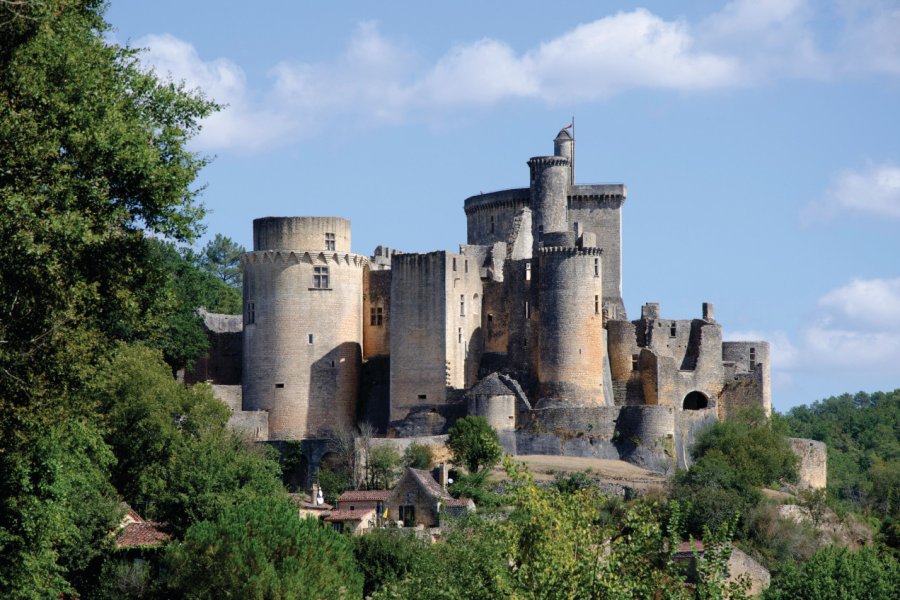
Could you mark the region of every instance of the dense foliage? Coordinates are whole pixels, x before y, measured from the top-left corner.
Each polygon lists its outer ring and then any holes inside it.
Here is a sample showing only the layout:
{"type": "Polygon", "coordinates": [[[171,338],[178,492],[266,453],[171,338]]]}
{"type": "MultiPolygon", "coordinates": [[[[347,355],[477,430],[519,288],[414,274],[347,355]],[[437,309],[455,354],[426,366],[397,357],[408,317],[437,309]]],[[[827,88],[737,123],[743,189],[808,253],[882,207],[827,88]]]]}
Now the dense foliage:
{"type": "Polygon", "coordinates": [[[322,598],[361,598],[363,578],[354,559],[352,542],[349,538],[321,525],[316,519],[298,519],[296,510],[281,497],[262,497],[227,508],[214,520],[195,523],[188,529],[183,542],[171,546],[166,556],[167,570],[170,574],[169,586],[187,598],[284,598],[316,600],[322,598]]]}
{"type": "Polygon", "coordinates": [[[809,406],[795,407],[782,417],[783,426],[790,435],[819,440],[826,443],[828,454],[828,489],[832,499],[845,508],[869,513],[895,520],[900,519],[900,389],[889,392],[846,394],[816,402],[809,406]]]}

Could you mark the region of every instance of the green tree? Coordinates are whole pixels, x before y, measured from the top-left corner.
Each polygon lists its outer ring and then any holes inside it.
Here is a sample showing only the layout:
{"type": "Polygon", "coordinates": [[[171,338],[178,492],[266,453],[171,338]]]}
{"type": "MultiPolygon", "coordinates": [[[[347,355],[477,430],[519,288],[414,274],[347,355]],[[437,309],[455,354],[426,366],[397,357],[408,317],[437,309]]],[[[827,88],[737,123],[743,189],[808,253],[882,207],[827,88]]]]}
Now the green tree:
{"type": "Polygon", "coordinates": [[[780,576],[776,577],[763,597],[767,600],[842,600],[851,598],[855,600],[878,600],[896,597],[897,585],[900,580],[900,564],[891,554],[879,551],[877,547],[867,546],[856,552],[836,546],[828,546],[817,552],[807,561],[798,567],[789,565],[780,576]]]}
{"type": "Polygon", "coordinates": [[[459,419],[449,430],[446,446],[451,450],[454,463],[463,465],[473,474],[484,468],[488,469],[499,463],[503,456],[502,448],[499,443],[499,437],[497,433],[488,423],[484,417],[476,416],[470,416],[459,419]]]}
{"type": "Polygon", "coordinates": [[[315,519],[298,519],[295,508],[283,498],[259,497],[228,507],[214,520],[195,523],[186,533],[184,541],[171,546],[165,560],[170,579],[168,583],[170,589],[186,598],[291,598],[315,600],[322,598],[362,598],[363,578],[354,560],[352,540],[322,525],[315,519]]]}
{"type": "Polygon", "coordinates": [[[393,529],[378,529],[364,535],[354,537],[354,556],[364,576],[364,594],[368,596],[388,585],[396,583],[412,574],[423,570],[423,563],[434,556],[429,544],[406,531],[393,529]]]}
{"type": "Polygon", "coordinates": [[[384,445],[375,447],[370,451],[368,460],[369,484],[370,488],[375,489],[390,489],[393,485],[396,479],[400,474],[403,461],[399,451],[392,445],[384,445]]]}
{"type": "Polygon", "coordinates": [[[242,283],[242,271],[240,263],[240,256],[246,252],[245,248],[228,237],[217,233],[214,238],[206,243],[200,254],[199,264],[207,272],[213,275],[227,285],[238,289],[242,283]]]}
{"type": "Polygon", "coordinates": [[[0,3],[0,241],[0,418],[0,596],[45,598],[73,592],[75,566],[67,553],[90,557],[100,542],[94,532],[111,518],[102,477],[107,459],[94,423],[95,402],[83,389],[113,338],[125,338],[144,326],[156,279],[148,276],[149,257],[146,232],[188,242],[198,233],[202,211],[193,182],[206,161],[184,147],[215,105],[140,70],[135,51],[109,44],[102,0],[47,0],[0,3]],[[79,422],[83,435],[68,438],[60,424],[79,422]],[[94,493],[81,495],[79,481],[94,481],[94,493]],[[84,543],[77,551],[70,544],[77,539],[84,543]],[[83,510],[103,517],[86,519],[83,510]]]}
{"type": "Polygon", "coordinates": [[[434,461],[432,448],[430,445],[413,442],[404,450],[403,463],[405,466],[417,469],[424,470],[430,469],[434,461]]]}

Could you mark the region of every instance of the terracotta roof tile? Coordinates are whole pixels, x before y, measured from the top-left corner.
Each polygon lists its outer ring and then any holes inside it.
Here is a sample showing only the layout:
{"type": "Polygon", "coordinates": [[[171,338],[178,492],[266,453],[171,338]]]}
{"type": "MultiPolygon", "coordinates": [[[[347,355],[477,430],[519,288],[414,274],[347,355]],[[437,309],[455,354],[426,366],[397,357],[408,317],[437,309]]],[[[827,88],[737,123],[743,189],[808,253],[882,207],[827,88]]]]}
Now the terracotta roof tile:
{"type": "Polygon", "coordinates": [[[127,523],[120,531],[115,541],[116,548],[123,548],[149,546],[158,546],[170,539],[171,536],[160,529],[161,523],[140,520],[140,521],[127,523]]]}
{"type": "Polygon", "coordinates": [[[368,509],[342,510],[341,509],[333,510],[323,516],[323,520],[331,522],[340,521],[361,521],[370,517],[374,517],[375,509],[368,509]]]}
{"type": "Polygon", "coordinates": [[[341,494],[338,500],[339,505],[342,503],[356,501],[375,501],[377,502],[386,500],[391,495],[391,490],[349,490],[341,494]]]}

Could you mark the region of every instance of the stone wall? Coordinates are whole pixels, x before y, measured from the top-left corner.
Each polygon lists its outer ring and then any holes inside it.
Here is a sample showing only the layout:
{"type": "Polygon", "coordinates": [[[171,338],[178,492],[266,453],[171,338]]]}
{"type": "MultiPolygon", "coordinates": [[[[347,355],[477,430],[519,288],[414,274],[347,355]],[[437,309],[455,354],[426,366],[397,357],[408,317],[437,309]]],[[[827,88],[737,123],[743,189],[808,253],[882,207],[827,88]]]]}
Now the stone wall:
{"type": "Polygon", "coordinates": [[[207,382],[223,385],[241,385],[242,355],[242,315],[227,315],[207,312],[201,309],[200,314],[208,341],[208,352],[196,360],[192,369],[186,369],[184,376],[185,383],[207,382]]]}
{"type": "Polygon", "coordinates": [[[825,489],[827,482],[827,448],[823,442],[808,439],[790,438],[791,448],[794,453],[800,460],[798,467],[799,473],[798,485],[803,488],[814,489],[825,489]]]}
{"type": "Polygon", "coordinates": [[[231,414],[227,424],[229,428],[246,438],[255,441],[266,441],[268,437],[268,413],[264,411],[242,411],[242,390],[241,385],[211,385],[213,394],[230,408],[231,414]]]}
{"type": "Polygon", "coordinates": [[[513,231],[516,213],[522,208],[529,205],[530,197],[528,188],[519,188],[499,191],[473,196],[465,200],[464,205],[467,221],[467,244],[489,245],[499,241],[509,241],[513,236],[513,231]]]}
{"type": "Polygon", "coordinates": [[[390,308],[391,270],[374,270],[366,269],[364,274],[362,319],[363,327],[363,356],[366,360],[371,357],[389,355],[390,349],[390,308]]]}
{"type": "MultiPolygon", "coordinates": [[[[265,410],[269,412],[269,434],[272,439],[298,439],[325,435],[331,430],[355,426],[362,339],[362,285],[366,258],[345,252],[308,249],[263,250],[246,253],[242,258],[244,273],[244,327],[243,402],[245,410],[265,410]],[[316,267],[328,269],[327,287],[314,279],[316,267]]],[[[280,245],[318,240],[299,225],[337,227],[342,219],[290,219],[282,228],[270,218],[254,221],[256,244],[264,242],[280,245]]]]}
{"type": "Polygon", "coordinates": [[[482,328],[482,306],[483,288],[477,260],[473,257],[447,252],[445,282],[447,315],[444,330],[447,380],[448,387],[458,390],[465,390],[477,382],[478,367],[483,349],[482,328]]]}
{"type": "Polygon", "coordinates": [[[722,344],[722,358],[727,373],[726,384],[719,416],[724,419],[736,411],[749,406],[761,406],[767,415],[771,414],[770,346],[766,341],[729,341],[722,344]]]}
{"type": "Polygon", "coordinates": [[[351,251],[351,225],[349,220],[339,217],[265,217],[253,220],[253,230],[254,240],[253,247],[255,251],[313,249],[326,250],[326,234],[335,234],[335,246],[332,251],[346,253],[351,251]]]}

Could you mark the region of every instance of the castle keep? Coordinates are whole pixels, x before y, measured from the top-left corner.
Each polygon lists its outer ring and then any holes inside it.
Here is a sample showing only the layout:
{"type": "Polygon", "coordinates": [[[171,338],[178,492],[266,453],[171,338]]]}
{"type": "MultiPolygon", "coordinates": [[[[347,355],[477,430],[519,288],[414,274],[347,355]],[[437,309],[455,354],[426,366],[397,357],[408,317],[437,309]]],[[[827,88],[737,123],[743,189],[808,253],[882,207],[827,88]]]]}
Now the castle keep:
{"type": "Polygon", "coordinates": [[[528,159],[528,186],[473,196],[464,201],[468,237],[457,252],[404,253],[380,246],[370,258],[351,252],[350,222],[338,217],[266,217],[253,221],[253,250],[243,255],[244,287],[241,380],[243,413],[267,414],[267,427],[257,428],[260,440],[314,440],[369,420],[383,436],[408,437],[443,434],[456,418],[468,414],[484,415],[499,432],[508,452],[524,454],[565,454],[622,459],[653,468],[687,461],[687,449],[698,427],[751,405],[771,411],[768,343],[762,341],[725,342],[711,304],[703,304],[696,319],[664,319],[658,304],[645,303],[636,319],[628,320],[622,298],[622,209],[628,193],[624,184],[577,185],[574,175],[574,138],[564,129],[555,137],[553,155],[528,159]]]}

